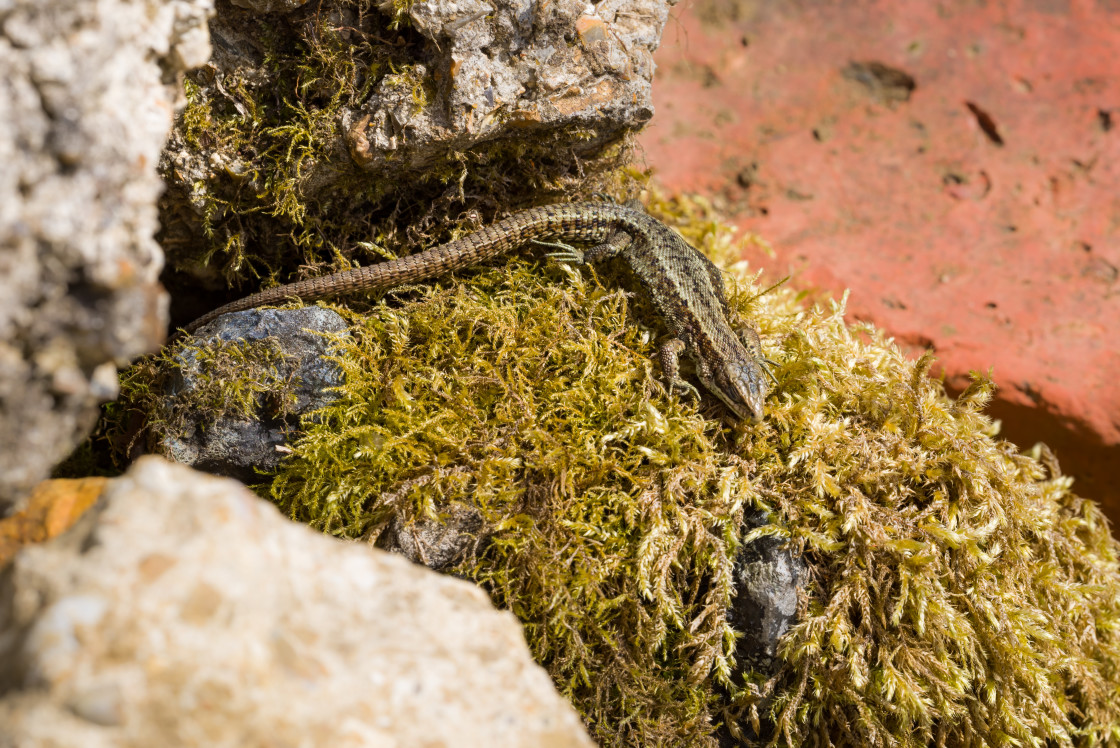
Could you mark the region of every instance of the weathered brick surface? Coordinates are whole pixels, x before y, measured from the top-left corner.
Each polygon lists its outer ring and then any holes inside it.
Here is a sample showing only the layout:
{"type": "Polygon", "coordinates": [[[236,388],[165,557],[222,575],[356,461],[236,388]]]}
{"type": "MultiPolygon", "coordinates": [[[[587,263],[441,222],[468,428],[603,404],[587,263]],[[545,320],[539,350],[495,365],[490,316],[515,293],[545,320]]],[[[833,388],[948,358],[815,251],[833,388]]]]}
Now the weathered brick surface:
{"type": "Polygon", "coordinates": [[[709,2],[678,6],[659,53],[654,95],[658,114],[642,140],[649,161],[669,188],[724,195],[739,224],[772,242],[777,256],[749,258],[776,278],[792,272],[795,285],[838,293],[851,288],[850,316],[872,320],[915,351],[934,346],[951,388],[963,388],[970,369],[993,370],[1000,390],[991,412],[1004,420],[1004,434],[1026,447],[1041,439],[1056,448],[1064,469],[1077,477],[1077,492],[1101,501],[1116,521],[1120,516],[1120,136],[1120,4],[1015,0],[987,3],[866,0],[837,4],[772,2],[709,2]]]}

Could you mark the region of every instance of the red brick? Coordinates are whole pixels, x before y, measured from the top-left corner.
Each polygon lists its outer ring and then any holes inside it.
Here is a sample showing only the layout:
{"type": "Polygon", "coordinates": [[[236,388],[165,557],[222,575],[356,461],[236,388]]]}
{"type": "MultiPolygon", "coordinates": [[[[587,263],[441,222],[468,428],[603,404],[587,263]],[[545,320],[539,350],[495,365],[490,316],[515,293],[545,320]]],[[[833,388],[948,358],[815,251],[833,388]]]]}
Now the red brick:
{"type": "Polygon", "coordinates": [[[649,162],[669,189],[723,194],[739,224],[772,242],[777,257],[750,257],[775,277],[794,272],[796,285],[837,294],[850,287],[850,316],[872,321],[915,350],[934,347],[950,388],[963,388],[970,369],[992,370],[1000,389],[991,412],[1005,420],[1004,435],[1025,447],[1041,439],[1054,447],[1080,494],[1100,501],[1115,523],[1120,521],[1120,6],[1116,0],[1026,0],[983,3],[867,0],[840,3],[728,2],[679,4],[657,57],[656,118],[641,139],[649,162]],[[870,86],[886,69],[904,71],[916,84],[908,99],[904,85],[870,86]]]}

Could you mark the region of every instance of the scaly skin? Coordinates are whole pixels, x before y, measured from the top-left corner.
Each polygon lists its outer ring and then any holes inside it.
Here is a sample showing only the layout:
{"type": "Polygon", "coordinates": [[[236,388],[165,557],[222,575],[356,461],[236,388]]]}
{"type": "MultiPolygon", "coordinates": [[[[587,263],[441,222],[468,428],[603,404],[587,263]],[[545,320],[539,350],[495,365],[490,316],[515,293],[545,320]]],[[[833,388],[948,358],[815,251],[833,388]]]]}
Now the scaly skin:
{"type": "Polygon", "coordinates": [[[661,349],[662,373],[673,390],[696,391],[679,377],[678,356],[682,351],[694,361],[699,379],[707,389],[718,397],[741,419],[761,420],[767,390],[765,362],[756,332],[748,328],[738,335],[731,329],[721,272],[677,233],[650,216],[633,201],[625,205],[602,202],[555,204],[525,210],[459,239],[404,258],[267,289],[225,305],[197,319],[185,328],[188,333],[224,314],[294,300],[306,302],[360,292],[374,292],[448,273],[492,258],[536,240],[576,241],[597,244],[585,254],[573,250],[563,254],[569,260],[596,262],[618,255],[624,257],[650,296],[673,336],[661,349]]]}

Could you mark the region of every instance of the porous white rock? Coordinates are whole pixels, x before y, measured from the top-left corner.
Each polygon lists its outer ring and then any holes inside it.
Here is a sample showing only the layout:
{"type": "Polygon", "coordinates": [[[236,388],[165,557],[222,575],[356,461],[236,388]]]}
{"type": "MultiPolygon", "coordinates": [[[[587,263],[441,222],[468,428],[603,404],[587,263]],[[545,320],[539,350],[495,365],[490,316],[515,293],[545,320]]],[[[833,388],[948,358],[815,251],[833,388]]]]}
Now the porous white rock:
{"type": "Polygon", "coordinates": [[[156,200],[163,188],[155,169],[177,105],[183,98],[179,77],[186,68],[203,64],[210,52],[207,22],[214,0],[0,0],[0,514],[27,493],[89,433],[101,403],[117,396],[116,368],[158,347],[167,329],[166,296],[157,282],[164,256],[153,237],[158,225],[156,200]]]}
{"type": "Polygon", "coordinates": [[[69,532],[48,543],[22,550],[0,577],[0,746],[60,745],[101,746],[420,746],[592,746],[575,712],[557,695],[546,673],[531,660],[516,619],[493,608],[484,593],[468,583],[436,574],[392,554],[326,537],[291,522],[233,480],[212,477],[148,456],[110,486],[101,500],[69,532]]]}

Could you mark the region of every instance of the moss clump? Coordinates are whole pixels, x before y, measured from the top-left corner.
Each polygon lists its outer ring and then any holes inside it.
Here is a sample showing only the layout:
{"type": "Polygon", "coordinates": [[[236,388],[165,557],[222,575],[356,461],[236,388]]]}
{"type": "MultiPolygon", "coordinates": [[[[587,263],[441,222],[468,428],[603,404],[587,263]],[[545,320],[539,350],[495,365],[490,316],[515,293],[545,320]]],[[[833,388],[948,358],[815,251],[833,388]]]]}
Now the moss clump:
{"type": "MultiPolygon", "coordinates": [[[[339,401],[311,420],[270,488],[273,498],[294,517],[341,537],[375,536],[395,513],[408,521],[435,518],[457,503],[479,508],[490,538],[453,571],[477,580],[523,621],[530,646],[605,745],[714,746],[718,724],[735,736],[750,725],[777,745],[1120,745],[1120,573],[1118,547],[1095,505],[1076,496],[1043,451],[1033,458],[994,438],[996,428],[981,412],[993,388],[982,375],[955,403],[926,374],[930,360],[911,361],[871,327],[845,325],[842,304],[806,312],[788,290],[763,295],[739,274],[729,277],[731,306],[758,324],[780,383],[759,426],[733,423],[711,396],[699,404],[664,394],[650,360],[656,338],[639,323],[652,318],[647,304],[587,270],[569,274],[555,266],[513,260],[504,266],[421,287],[376,306],[338,346],[346,381],[339,401]],[[813,569],[801,620],[784,638],[777,675],[734,672],[734,637],[725,617],[736,550],[761,533],[785,538],[813,569]],[[764,511],[770,523],[742,537],[741,520],[745,508],[764,511]]],[[[700,203],[663,204],[693,243],[718,258],[734,257],[740,247],[700,203]]]]}
{"type": "Polygon", "coordinates": [[[299,379],[284,373],[292,368],[285,365],[286,355],[279,341],[273,338],[256,340],[211,338],[203,341],[187,339],[160,355],[156,365],[162,377],[171,383],[135,405],[142,407],[153,406],[148,410],[158,417],[149,425],[164,435],[180,436],[187,424],[212,423],[226,417],[253,419],[266,412],[272,420],[281,421],[294,414],[298,396],[299,379]],[[191,379],[189,394],[184,394],[179,383],[185,375],[191,379]]]}
{"type": "Polygon", "coordinates": [[[161,165],[170,190],[163,202],[161,239],[173,267],[201,275],[208,266],[221,275],[224,282],[242,286],[246,280],[268,279],[297,266],[337,269],[346,265],[340,248],[377,236],[368,215],[371,201],[387,189],[370,184],[344,150],[341,113],[360,105],[383,75],[407,68],[417,43],[394,45],[372,41],[390,33],[388,20],[365,0],[341,0],[337,3],[314,3],[293,13],[260,15],[220,1],[217,6],[225,27],[237,30],[241,57],[226,53],[219,68],[200,68],[186,83],[187,104],[178,119],[169,153],[184,151],[200,163],[185,169],[170,157],[161,165]],[[322,185],[337,182],[344,195],[323,194],[322,185]]]}
{"type": "Polygon", "coordinates": [[[729,677],[731,636],[718,613],[729,603],[731,565],[744,499],[726,489],[736,480],[737,464],[714,453],[712,434],[720,425],[663,393],[648,357],[653,345],[635,323],[626,292],[604,288],[589,278],[563,278],[560,270],[516,260],[463,282],[424,288],[417,300],[402,307],[380,305],[356,325],[338,357],[346,382],[338,405],[320,413],[323,428],[310,425],[271,487],[274,498],[295,518],[344,537],[376,535],[396,513],[411,521],[437,517],[453,504],[478,507],[492,536],[478,555],[453,570],[480,581],[524,622],[535,652],[605,740],[648,745],[686,738],[711,715],[709,673],[729,677]],[[625,713],[648,715],[630,725],[617,724],[625,713]]]}

